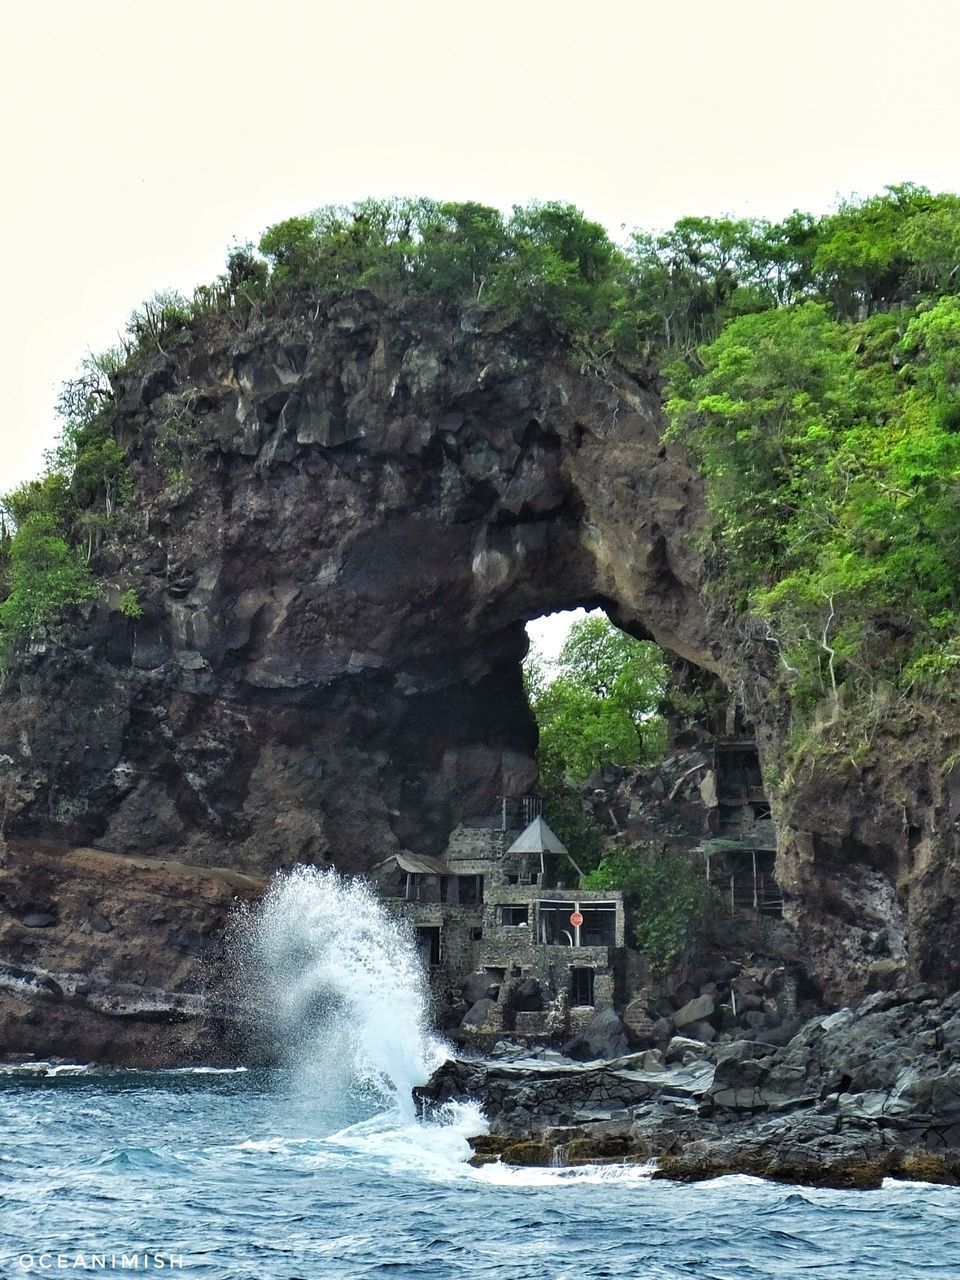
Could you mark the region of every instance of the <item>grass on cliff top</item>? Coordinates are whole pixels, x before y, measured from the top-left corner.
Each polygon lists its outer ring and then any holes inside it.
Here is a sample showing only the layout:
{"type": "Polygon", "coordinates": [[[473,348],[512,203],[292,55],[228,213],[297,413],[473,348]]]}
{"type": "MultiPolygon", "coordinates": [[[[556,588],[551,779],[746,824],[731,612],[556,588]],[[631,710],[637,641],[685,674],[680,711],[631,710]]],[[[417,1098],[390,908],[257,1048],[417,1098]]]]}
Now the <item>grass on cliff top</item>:
{"type": "Polygon", "coordinates": [[[145,360],[171,357],[217,322],[241,331],[290,296],[321,305],[362,286],[391,301],[413,295],[486,310],[504,320],[552,334],[584,368],[602,372],[612,359],[654,358],[662,368],[671,433],[694,457],[707,482],[711,527],[704,549],[712,593],[738,616],[745,640],[772,655],[799,722],[867,700],[892,709],[906,696],[955,697],[960,641],[960,198],[904,183],[819,217],[797,212],[782,220],[688,217],[663,233],[635,232],[620,245],[572,206],[554,202],[517,207],[509,217],[476,202],[368,201],[287,219],[266,231],[258,244],[232,250],[224,274],[192,296],[157,295],[132,314],[123,347],[89,359],[62,397],[63,441],[44,476],[5,496],[0,540],[0,633],[9,648],[71,604],[96,592],[97,549],[117,532],[117,515],[132,498],[123,450],[112,432],[118,378],[145,360]]]}

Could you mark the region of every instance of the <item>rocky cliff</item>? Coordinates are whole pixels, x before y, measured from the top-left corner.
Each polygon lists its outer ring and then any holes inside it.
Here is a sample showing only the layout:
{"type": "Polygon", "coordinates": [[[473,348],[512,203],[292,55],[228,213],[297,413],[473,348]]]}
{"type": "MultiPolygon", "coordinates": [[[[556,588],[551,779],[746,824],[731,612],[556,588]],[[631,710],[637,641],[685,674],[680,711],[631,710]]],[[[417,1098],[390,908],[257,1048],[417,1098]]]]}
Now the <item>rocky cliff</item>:
{"type": "Polygon", "coordinates": [[[127,857],[97,850],[15,841],[0,856],[0,1047],[9,1056],[56,1056],[142,1067],[234,1061],[243,1048],[239,1013],[227,994],[230,985],[221,943],[231,914],[239,902],[251,901],[263,891],[262,881],[227,870],[192,867],[164,859],[127,857]]]}
{"type": "MultiPolygon", "coordinates": [[[[602,605],[619,625],[722,677],[756,722],[780,831],[779,876],[827,993],[838,998],[864,990],[868,963],[884,956],[946,986],[958,976],[954,815],[936,735],[921,725],[910,772],[876,744],[866,766],[822,754],[792,779],[780,770],[785,721],[762,645],[748,645],[721,601],[708,602],[708,574],[696,548],[705,510],[700,480],[680,451],[664,444],[657,386],[651,374],[619,365],[595,367],[540,330],[495,324],[480,312],[410,299],[391,307],[366,292],[323,306],[295,292],[236,327],[224,316],[196,328],[191,339],[141,359],[117,377],[110,429],[127,454],[134,488],[121,537],[101,551],[96,567],[106,591],[63,626],[35,637],[7,674],[0,702],[0,752],[10,757],[17,784],[9,828],[24,837],[260,875],[303,859],[362,870],[399,847],[437,853],[457,821],[535,783],[535,730],[520,684],[526,619],[574,605],[602,605]],[[134,618],[120,600],[132,590],[140,604],[134,618]]],[[[5,959],[20,959],[20,934],[7,938],[5,959]]]]}

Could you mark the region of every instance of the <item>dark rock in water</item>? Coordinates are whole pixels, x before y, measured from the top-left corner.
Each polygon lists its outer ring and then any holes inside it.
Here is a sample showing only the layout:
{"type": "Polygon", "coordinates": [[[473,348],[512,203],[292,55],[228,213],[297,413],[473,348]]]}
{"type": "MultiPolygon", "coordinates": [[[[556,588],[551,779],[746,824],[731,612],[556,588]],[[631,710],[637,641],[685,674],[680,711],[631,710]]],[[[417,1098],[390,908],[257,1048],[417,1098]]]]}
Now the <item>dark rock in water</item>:
{"type": "Polygon", "coordinates": [[[941,1004],[929,998],[929,987],[873,994],[856,1009],[810,1018],[784,1047],[737,1041],[710,1046],[676,1036],[664,1066],[656,1072],[640,1053],[603,1063],[507,1064],[449,1061],[417,1095],[421,1108],[449,1099],[478,1098],[492,1122],[484,1157],[510,1160],[512,1147],[521,1142],[529,1160],[537,1145],[550,1151],[548,1162],[562,1162],[571,1155],[600,1158],[601,1140],[614,1133],[616,1159],[660,1158],[658,1177],[697,1180],[735,1171],[806,1185],[876,1188],[885,1177],[916,1177],[956,1185],[960,1182],[960,1065],[955,1056],[960,1034],[960,994],[941,1004]]]}

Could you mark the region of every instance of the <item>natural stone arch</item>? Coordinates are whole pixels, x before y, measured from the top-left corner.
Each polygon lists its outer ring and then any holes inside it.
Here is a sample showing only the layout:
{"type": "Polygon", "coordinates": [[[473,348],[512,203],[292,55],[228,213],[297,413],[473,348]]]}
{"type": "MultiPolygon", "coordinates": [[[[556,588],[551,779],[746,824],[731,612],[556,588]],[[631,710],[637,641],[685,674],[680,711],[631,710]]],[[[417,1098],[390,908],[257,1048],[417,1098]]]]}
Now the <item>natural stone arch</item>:
{"type": "MultiPolygon", "coordinates": [[[[696,537],[705,520],[701,482],[681,452],[662,443],[660,400],[652,375],[618,366],[591,369],[549,337],[413,300],[393,310],[370,295],[357,295],[316,313],[290,299],[239,336],[221,327],[124,375],[114,415],[114,434],[128,446],[137,495],[123,549],[107,554],[100,569],[115,587],[64,634],[33,643],[9,675],[0,707],[0,750],[13,758],[19,785],[18,832],[264,872],[303,859],[363,869],[400,847],[436,852],[456,821],[533,782],[535,729],[522,693],[524,621],[552,609],[600,604],[622,628],[739,684],[746,672],[731,624],[711,625],[696,537]],[[128,585],[137,588],[144,616],[131,621],[117,606],[128,585]],[[187,458],[182,481],[170,478],[178,431],[187,458]]],[[[911,841],[909,831],[932,831],[950,805],[934,765],[919,780],[899,837],[881,773],[862,792],[884,823],[853,815],[815,769],[775,797],[781,820],[781,879],[822,974],[839,974],[832,990],[848,995],[866,976],[865,930],[829,913],[830,867],[848,855],[853,872],[883,851],[879,874],[895,889],[921,849],[925,877],[905,905],[895,891],[882,898],[907,937],[913,971],[942,979],[960,969],[954,928],[944,942],[943,905],[957,879],[954,845],[937,835],[911,841]]],[[[762,712],[761,752],[768,759],[779,729],[779,711],[753,693],[751,713],[762,712]]]]}
{"type": "Polygon", "coordinates": [[[361,868],[399,846],[437,849],[451,824],[501,793],[533,784],[535,733],[521,690],[525,620],[556,608],[602,604],[620,625],[714,669],[692,540],[702,508],[698,481],[681,454],[661,446],[658,395],[639,374],[586,371],[546,337],[481,328],[469,318],[413,303],[396,312],[364,294],[336,305],[324,316],[280,315],[236,342],[210,340],[130,378],[119,399],[116,434],[137,443],[131,453],[144,527],[126,548],[119,575],[142,563],[143,618],[131,622],[105,602],[85,629],[78,651],[26,662],[34,797],[20,821],[49,834],[262,869],[308,857],[361,868]],[[174,404],[194,404],[193,438],[207,453],[183,492],[172,493],[159,444],[174,404]],[[90,688],[80,701],[109,709],[102,724],[83,712],[64,742],[46,690],[67,668],[90,688]]]}

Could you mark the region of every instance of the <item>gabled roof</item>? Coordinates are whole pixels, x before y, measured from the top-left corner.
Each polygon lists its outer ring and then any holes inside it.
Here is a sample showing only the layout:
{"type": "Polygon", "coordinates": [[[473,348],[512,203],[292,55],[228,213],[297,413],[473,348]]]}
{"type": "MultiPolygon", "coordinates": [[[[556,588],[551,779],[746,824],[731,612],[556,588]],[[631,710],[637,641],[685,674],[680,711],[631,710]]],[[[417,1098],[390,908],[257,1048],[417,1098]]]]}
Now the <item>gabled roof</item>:
{"type": "Polygon", "coordinates": [[[524,853],[529,854],[551,853],[569,856],[568,852],[563,844],[542,817],[538,816],[526,828],[508,850],[508,854],[524,853]]]}
{"type": "Polygon", "coordinates": [[[424,855],[416,855],[403,851],[391,855],[377,864],[376,870],[394,861],[402,871],[413,874],[421,874],[441,876],[448,876],[454,874],[448,866],[440,860],[424,855]]]}

